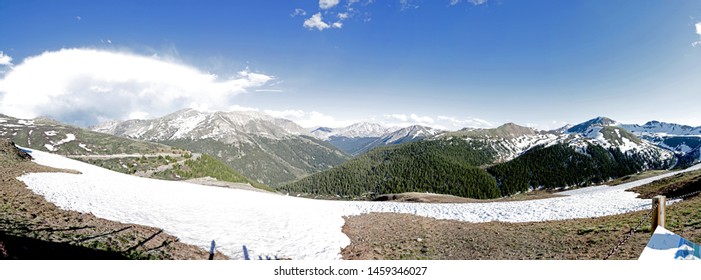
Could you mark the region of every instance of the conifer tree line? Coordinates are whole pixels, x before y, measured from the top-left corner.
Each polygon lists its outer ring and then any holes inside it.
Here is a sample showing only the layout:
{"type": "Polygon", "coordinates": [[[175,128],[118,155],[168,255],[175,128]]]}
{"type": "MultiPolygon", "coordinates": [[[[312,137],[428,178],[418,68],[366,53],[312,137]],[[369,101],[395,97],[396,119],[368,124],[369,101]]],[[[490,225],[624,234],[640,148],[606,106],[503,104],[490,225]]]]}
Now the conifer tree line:
{"type": "Polygon", "coordinates": [[[409,192],[427,192],[481,199],[487,199],[508,196],[531,189],[557,189],[567,187],[577,187],[602,183],[608,180],[635,173],[644,170],[644,160],[636,155],[627,155],[616,148],[607,149],[596,145],[583,146],[580,152],[566,144],[535,147],[513,160],[499,164],[493,164],[497,154],[487,143],[477,140],[467,141],[459,139],[444,140],[423,141],[378,148],[329,170],[314,174],[279,188],[283,192],[321,196],[339,196],[346,199],[371,199],[377,195],[383,194],[409,192]]]}
{"type": "Polygon", "coordinates": [[[434,141],[416,142],[377,148],[365,154],[348,161],[332,169],[311,175],[281,188],[284,192],[318,195],[339,196],[349,198],[363,197],[368,198],[381,194],[407,192],[429,192],[451,194],[465,197],[486,198],[498,197],[500,193],[493,177],[477,166],[488,164],[493,161],[496,153],[482,143],[457,140],[436,140],[434,141]]]}
{"type": "Polygon", "coordinates": [[[556,189],[570,186],[575,187],[602,183],[609,180],[638,172],[643,170],[642,159],[626,155],[616,148],[606,149],[596,145],[588,145],[584,153],[577,152],[575,149],[564,144],[558,144],[548,147],[535,147],[524,154],[508,162],[490,167],[487,170],[496,180],[503,197],[535,188],[550,189],[556,189]]]}

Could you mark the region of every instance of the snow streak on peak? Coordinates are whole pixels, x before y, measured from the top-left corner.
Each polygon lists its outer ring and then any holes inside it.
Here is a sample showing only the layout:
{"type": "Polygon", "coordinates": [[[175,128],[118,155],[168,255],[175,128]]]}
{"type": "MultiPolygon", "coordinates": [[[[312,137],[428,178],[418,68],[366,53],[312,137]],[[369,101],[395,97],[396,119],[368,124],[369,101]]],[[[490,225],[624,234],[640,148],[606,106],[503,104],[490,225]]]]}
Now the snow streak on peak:
{"type": "Polygon", "coordinates": [[[565,132],[569,133],[584,133],[589,130],[593,127],[614,126],[620,125],[619,123],[609,118],[600,116],[600,117],[595,118],[582,123],[576,125],[570,128],[565,132]]]}

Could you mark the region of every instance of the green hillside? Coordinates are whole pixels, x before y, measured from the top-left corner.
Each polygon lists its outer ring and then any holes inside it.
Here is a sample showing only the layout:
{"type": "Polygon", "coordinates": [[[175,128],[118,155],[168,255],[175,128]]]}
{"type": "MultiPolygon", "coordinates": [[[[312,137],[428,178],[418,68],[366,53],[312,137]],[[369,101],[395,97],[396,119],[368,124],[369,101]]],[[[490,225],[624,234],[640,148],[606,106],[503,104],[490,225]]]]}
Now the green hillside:
{"type": "Polygon", "coordinates": [[[519,192],[523,192],[533,187],[538,188],[552,189],[570,186],[583,186],[601,183],[611,179],[635,173],[643,170],[642,160],[635,157],[625,155],[617,149],[607,149],[594,145],[587,146],[585,154],[578,152],[573,148],[565,144],[558,144],[548,147],[539,146],[530,150],[514,160],[491,167],[486,170],[496,178],[503,197],[519,192]]]}
{"type": "Polygon", "coordinates": [[[182,139],[162,143],[185,149],[211,155],[221,160],[241,173],[259,183],[272,186],[279,186],[285,183],[293,181],[313,173],[329,169],[346,161],[350,157],[328,143],[309,137],[284,138],[279,140],[262,137],[250,136],[256,141],[249,143],[241,143],[227,144],[223,142],[211,139],[198,140],[182,139]]]}
{"type": "Polygon", "coordinates": [[[182,165],[178,164],[175,164],[173,169],[169,169],[161,172],[158,172],[153,175],[155,178],[184,180],[189,179],[205,177],[213,177],[220,181],[239,183],[247,183],[257,188],[270,191],[274,191],[272,189],[262,184],[253,181],[240,174],[232,168],[221,161],[209,155],[204,154],[196,159],[188,159],[182,165]]]}
{"type": "Polygon", "coordinates": [[[567,144],[558,144],[547,147],[539,146],[508,162],[494,165],[496,153],[491,142],[479,140],[468,141],[445,138],[441,140],[424,141],[380,148],[371,151],[332,169],[309,176],[299,181],[283,186],[280,191],[305,195],[326,197],[339,196],[346,199],[369,199],[381,194],[409,192],[427,192],[482,199],[508,196],[535,188],[544,189],[554,189],[583,186],[602,183],[611,179],[635,173],[654,166],[645,166],[646,160],[636,154],[626,155],[616,148],[606,149],[600,146],[589,144],[579,152],[567,144]]]}
{"type": "Polygon", "coordinates": [[[378,194],[409,192],[430,192],[477,198],[493,198],[501,196],[495,181],[487,172],[477,167],[493,162],[495,152],[481,142],[457,140],[437,140],[408,143],[394,146],[377,148],[361,156],[354,158],[332,169],[311,175],[298,181],[279,188],[279,191],[316,196],[329,197],[338,195],[344,198],[357,199],[370,198],[378,194]]]}

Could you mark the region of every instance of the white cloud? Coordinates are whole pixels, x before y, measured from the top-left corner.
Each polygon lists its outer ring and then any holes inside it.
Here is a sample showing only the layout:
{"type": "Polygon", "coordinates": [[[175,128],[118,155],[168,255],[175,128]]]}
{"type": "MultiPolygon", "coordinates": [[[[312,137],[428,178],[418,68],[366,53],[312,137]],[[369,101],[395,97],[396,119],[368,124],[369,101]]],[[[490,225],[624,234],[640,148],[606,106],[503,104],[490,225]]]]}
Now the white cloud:
{"type": "Polygon", "coordinates": [[[259,109],[258,108],[239,106],[241,105],[231,105],[233,106],[229,106],[226,111],[259,111],[259,109]]]}
{"type": "Polygon", "coordinates": [[[459,129],[467,127],[474,128],[490,128],[495,126],[488,121],[477,118],[467,119],[459,119],[455,117],[447,116],[441,116],[436,117],[440,121],[444,121],[448,122],[453,129],[459,129]]]}
{"type": "Polygon", "coordinates": [[[112,119],[126,119],[132,116],[143,116],[145,111],[151,116],[159,116],[187,107],[205,111],[228,109],[234,96],[262,86],[274,79],[274,77],[245,69],[233,77],[222,79],[189,66],[156,58],[127,53],[88,49],[64,49],[57,51],[47,52],[28,58],[11,69],[0,81],[0,112],[16,117],[29,118],[44,115],[76,125],[90,125],[100,121],[112,119]]]}
{"type": "Polygon", "coordinates": [[[147,112],[136,111],[134,112],[129,113],[128,119],[146,119],[151,115],[147,112]]]}
{"type": "MultiPolygon", "coordinates": [[[[701,22],[697,22],[695,25],[695,30],[697,35],[701,36],[701,22]]],[[[692,43],[692,46],[696,47],[697,46],[700,44],[701,44],[701,38],[700,40],[692,43]]]]}
{"type": "Polygon", "coordinates": [[[342,13],[338,13],[337,15],[340,20],[344,20],[348,18],[349,16],[350,15],[346,12],[342,13]]]}
{"type": "Polygon", "coordinates": [[[426,126],[434,128],[444,129],[445,127],[439,124],[436,124],[433,118],[426,116],[420,116],[414,113],[409,114],[383,114],[384,120],[378,122],[387,127],[407,127],[413,125],[419,125],[426,126]]]}
{"type": "Polygon", "coordinates": [[[290,15],[291,17],[302,16],[306,16],[307,14],[308,13],[304,10],[299,8],[296,8],[290,15]]]}
{"type": "Polygon", "coordinates": [[[319,7],[322,9],[329,9],[339,4],[340,1],[338,0],[319,0],[319,7]]]}
{"type": "Polygon", "coordinates": [[[12,57],[11,57],[7,55],[3,53],[5,52],[0,51],[0,65],[3,65],[12,66],[12,57]]]}
{"type": "Polygon", "coordinates": [[[321,31],[328,28],[335,28],[339,29],[343,27],[342,18],[338,21],[331,24],[324,22],[321,13],[316,13],[309,18],[305,20],[303,26],[311,30],[312,29],[316,28],[317,30],[321,31]]]}
{"type": "Polygon", "coordinates": [[[434,120],[431,118],[427,116],[419,116],[413,113],[411,114],[410,115],[410,119],[415,122],[420,123],[430,123],[428,124],[434,123],[434,120]]]}
{"type": "Polygon", "coordinates": [[[311,30],[311,29],[315,28],[321,31],[330,27],[330,25],[324,22],[322,18],[321,13],[316,13],[309,18],[304,21],[303,26],[311,30]]]}
{"type": "Polygon", "coordinates": [[[265,113],[277,118],[299,118],[304,117],[306,113],[304,111],[300,110],[285,110],[281,111],[269,110],[264,110],[265,113]]]}
{"type": "Polygon", "coordinates": [[[321,126],[326,127],[345,127],[351,125],[357,121],[343,121],[337,120],[333,117],[316,111],[308,112],[301,110],[285,110],[281,111],[269,110],[265,110],[264,113],[268,114],[274,117],[288,119],[293,121],[301,126],[306,128],[319,127],[321,126]]]}
{"type": "Polygon", "coordinates": [[[382,116],[386,119],[393,120],[395,120],[404,122],[408,121],[408,119],[407,115],[403,114],[386,114],[382,116]]]}

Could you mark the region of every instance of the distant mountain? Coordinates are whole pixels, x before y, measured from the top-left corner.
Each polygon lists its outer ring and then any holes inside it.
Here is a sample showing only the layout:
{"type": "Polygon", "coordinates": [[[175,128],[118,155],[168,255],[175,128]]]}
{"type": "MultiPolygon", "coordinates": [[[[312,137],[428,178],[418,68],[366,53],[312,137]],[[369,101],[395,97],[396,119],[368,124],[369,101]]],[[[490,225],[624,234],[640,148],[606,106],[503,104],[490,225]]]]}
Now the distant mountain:
{"type": "Polygon", "coordinates": [[[550,133],[556,134],[560,134],[564,133],[571,128],[572,128],[572,125],[568,124],[567,124],[564,126],[553,130],[547,131],[550,133]]]}
{"type": "Polygon", "coordinates": [[[332,137],[361,138],[365,138],[380,137],[385,134],[391,132],[391,128],[385,127],[379,124],[366,122],[359,122],[346,127],[338,128],[318,127],[311,130],[311,134],[316,138],[327,141],[332,137]]]}
{"type": "Polygon", "coordinates": [[[292,136],[311,135],[307,130],[289,120],[276,118],[260,112],[244,111],[204,113],[191,109],[184,109],[160,118],[145,120],[129,120],[121,122],[109,122],[92,127],[94,131],[151,141],[164,141],[185,139],[194,140],[212,139],[229,143],[238,142],[250,143],[249,135],[254,135],[271,139],[281,139],[292,136]]]}
{"type": "Polygon", "coordinates": [[[191,151],[172,147],[168,145],[121,137],[92,131],[64,124],[47,118],[25,119],[18,119],[0,114],[0,138],[5,138],[13,141],[20,146],[49,152],[66,156],[118,172],[130,174],[137,174],[141,172],[141,176],[163,179],[180,180],[210,176],[222,181],[242,183],[248,183],[255,187],[269,190],[269,188],[250,180],[231,167],[224,164],[220,161],[205,155],[197,155],[193,157],[191,151]],[[161,168],[168,166],[172,168],[161,168]]]}
{"type": "Polygon", "coordinates": [[[315,128],[310,131],[313,136],[319,139],[323,140],[327,140],[332,134],[334,130],[333,128],[325,127],[318,127],[316,128],[315,128]]]}
{"type": "Polygon", "coordinates": [[[65,155],[102,155],[125,154],[154,154],[164,152],[171,152],[172,148],[166,145],[124,138],[92,131],[60,123],[47,118],[25,119],[20,119],[0,114],[0,138],[10,139],[18,145],[34,149],[65,155]]]}
{"type": "MultiPolygon", "coordinates": [[[[433,137],[439,134],[442,131],[425,126],[413,125],[408,127],[402,128],[386,133],[379,137],[373,139],[367,138],[355,138],[357,143],[364,145],[358,145],[352,153],[354,155],[362,154],[377,147],[393,145],[414,142],[433,137]]],[[[331,139],[331,144],[338,145],[339,139],[331,139]]]]}
{"type": "Polygon", "coordinates": [[[649,169],[667,169],[679,162],[674,153],[651,144],[617,126],[617,122],[605,117],[598,117],[567,129],[565,133],[554,131],[540,131],[510,123],[491,129],[464,129],[459,131],[439,133],[435,131],[428,132],[416,129],[406,129],[414,133],[404,133],[398,138],[384,138],[385,143],[392,143],[391,139],[412,139],[416,135],[430,136],[420,141],[378,148],[348,161],[342,165],[307,177],[297,182],[283,186],[281,190],[300,194],[324,196],[341,195],[347,198],[367,198],[377,194],[408,191],[433,192],[478,198],[490,198],[504,196],[539,188],[553,189],[593,184],[649,169]],[[495,181],[491,181],[485,174],[489,174],[495,181]]]}
{"type": "Polygon", "coordinates": [[[538,145],[550,145],[559,142],[565,141],[570,136],[561,134],[538,131],[532,128],[522,126],[512,123],[508,123],[496,128],[486,129],[464,129],[454,132],[447,132],[438,136],[449,139],[454,137],[470,141],[483,141],[498,153],[495,158],[495,162],[504,162],[517,157],[526,151],[538,145]]]}
{"type": "Polygon", "coordinates": [[[342,128],[335,128],[319,127],[312,130],[311,134],[317,138],[326,141],[351,155],[358,155],[377,147],[417,141],[434,136],[441,131],[428,127],[415,125],[404,128],[388,128],[381,125],[373,123],[361,122],[342,128]]]}
{"type": "Polygon", "coordinates": [[[691,135],[701,135],[701,127],[693,127],[685,125],[655,121],[654,120],[641,125],[634,124],[632,125],[621,125],[621,127],[637,135],[664,135],[669,136],[676,135],[674,136],[691,135]]]}
{"type": "Polygon", "coordinates": [[[664,152],[659,155],[665,158],[673,156],[679,160],[675,167],[681,168],[697,162],[701,162],[694,154],[688,155],[686,153],[693,153],[696,149],[701,148],[701,127],[693,127],[685,125],[655,121],[648,122],[643,125],[631,124],[622,124],[605,117],[599,117],[566,129],[565,133],[581,135],[588,139],[592,139],[605,147],[614,146],[619,147],[625,151],[634,150],[644,150],[649,154],[648,157],[654,156],[657,152],[650,148],[651,145],[673,153],[673,154],[664,152]]]}
{"type": "Polygon", "coordinates": [[[569,133],[585,133],[593,127],[613,126],[617,126],[618,124],[617,122],[610,119],[606,117],[599,117],[592,119],[582,123],[575,125],[564,132],[569,133]]]}
{"type": "Polygon", "coordinates": [[[676,152],[679,156],[683,158],[682,163],[691,164],[701,161],[696,155],[701,147],[701,127],[693,127],[685,125],[655,121],[651,121],[641,125],[621,125],[621,127],[641,138],[660,147],[676,152]]]}
{"type": "Polygon", "coordinates": [[[674,153],[643,140],[621,127],[621,124],[606,117],[599,117],[574,126],[565,133],[576,136],[575,139],[571,140],[568,144],[583,153],[589,145],[595,145],[607,149],[617,149],[629,156],[635,156],[641,161],[645,169],[654,168],[672,168],[677,162],[677,157],[674,153]]]}
{"type": "Polygon", "coordinates": [[[274,117],[258,112],[221,112],[207,113],[189,109],[184,109],[160,118],[145,120],[133,120],[96,126],[93,130],[126,137],[157,142],[215,156],[244,174],[260,183],[275,186],[285,182],[292,181],[316,172],[330,168],[343,162],[348,158],[347,154],[327,143],[314,138],[310,132],[291,121],[274,117]]]}

